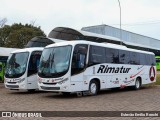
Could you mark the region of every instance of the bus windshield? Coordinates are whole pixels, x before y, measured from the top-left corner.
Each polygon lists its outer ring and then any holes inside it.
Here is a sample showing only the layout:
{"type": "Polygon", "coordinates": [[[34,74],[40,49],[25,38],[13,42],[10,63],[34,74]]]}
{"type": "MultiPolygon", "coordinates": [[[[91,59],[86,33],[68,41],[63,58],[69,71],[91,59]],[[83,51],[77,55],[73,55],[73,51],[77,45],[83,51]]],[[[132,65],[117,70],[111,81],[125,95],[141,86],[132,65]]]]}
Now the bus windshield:
{"type": "Polygon", "coordinates": [[[7,61],[6,71],[5,72],[5,76],[9,78],[13,78],[22,76],[25,72],[27,64],[29,53],[27,52],[23,52],[19,53],[14,53],[10,55],[7,61]]]}
{"type": "Polygon", "coordinates": [[[68,71],[70,59],[71,51],[72,47],[68,45],[69,46],[64,46],[48,48],[44,49],[40,60],[40,64],[38,74],[41,77],[45,77],[49,78],[54,77],[60,77],[65,74],[66,74],[67,70],[68,71]]]}

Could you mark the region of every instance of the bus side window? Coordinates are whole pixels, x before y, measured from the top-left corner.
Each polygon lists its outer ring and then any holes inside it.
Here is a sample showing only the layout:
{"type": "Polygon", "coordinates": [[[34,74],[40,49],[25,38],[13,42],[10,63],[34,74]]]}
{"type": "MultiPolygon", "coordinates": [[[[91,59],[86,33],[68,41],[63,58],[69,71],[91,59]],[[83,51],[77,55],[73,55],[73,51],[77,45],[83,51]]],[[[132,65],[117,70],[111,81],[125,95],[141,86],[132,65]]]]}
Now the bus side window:
{"type": "Polygon", "coordinates": [[[106,57],[105,52],[105,48],[104,47],[94,46],[91,45],[90,47],[89,58],[89,65],[91,66],[92,65],[104,63],[106,62],[106,58],[105,55],[106,57]]]}
{"type": "Polygon", "coordinates": [[[36,51],[32,52],[32,53],[30,57],[28,68],[28,76],[30,76],[37,73],[40,60],[40,59],[42,52],[43,51],[36,51]]]}
{"type": "Polygon", "coordinates": [[[146,62],[145,54],[141,53],[139,53],[140,55],[140,64],[143,65],[147,65],[147,60],[146,62]]]}
{"type": "Polygon", "coordinates": [[[145,58],[147,64],[145,65],[151,65],[150,62],[150,58],[148,54],[147,55],[146,53],[145,58]]]}
{"type": "Polygon", "coordinates": [[[130,59],[129,52],[128,51],[120,50],[119,51],[119,63],[122,64],[129,64],[129,59],[130,61],[129,57],[130,59]]]}
{"type": "Polygon", "coordinates": [[[139,65],[140,63],[140,57],[138,53],[134,52],[130,52],[130,64],[139,65]]]}
{"type": "Polygon", "coordinates": [[[119,52],[118,51],[120,50],[110,48],[106,48],[106,62],[109,63],[119,63],[119,52]]]}

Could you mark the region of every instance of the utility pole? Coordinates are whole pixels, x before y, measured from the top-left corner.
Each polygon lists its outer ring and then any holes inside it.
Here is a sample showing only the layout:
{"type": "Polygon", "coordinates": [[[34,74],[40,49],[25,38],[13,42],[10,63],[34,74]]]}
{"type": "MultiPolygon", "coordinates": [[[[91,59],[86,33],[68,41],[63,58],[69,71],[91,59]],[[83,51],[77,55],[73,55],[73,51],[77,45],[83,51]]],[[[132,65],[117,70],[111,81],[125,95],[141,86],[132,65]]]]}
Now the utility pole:
{"type": "Polygon", "coordinates": [[[120,44],[122,45],[122,35],[121,22],[121,7],[120,0],[118,0],[120,12],[120,40],[121,40],[120,44]]]}

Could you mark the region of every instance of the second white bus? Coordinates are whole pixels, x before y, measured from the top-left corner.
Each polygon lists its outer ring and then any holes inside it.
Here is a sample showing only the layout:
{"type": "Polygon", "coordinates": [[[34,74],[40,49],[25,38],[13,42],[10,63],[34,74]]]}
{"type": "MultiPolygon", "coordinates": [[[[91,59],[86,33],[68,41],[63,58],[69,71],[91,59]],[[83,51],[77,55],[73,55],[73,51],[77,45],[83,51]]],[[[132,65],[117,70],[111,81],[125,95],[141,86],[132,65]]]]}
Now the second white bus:
{"type": "Polygon", "coordinates": [[[156,76],[155,57],[154,53],[143,51],[138,50],[130,49],[124,46],[106,43],[97,43],[86,41],[67,41],[65,42],[57,43],[47,46],[43,51],[40,61],[40,65],[38,73],[38,85],[40,90],[48,91],[61,92],[65,94],[76,92],[87,92],[92,95],[96,95],[102,89],[119,87],[123,88],[127,86],[131,86],[138,90],[142,85],[152,83],[156,81],[156,76]]]}
{"type": "Polygon", "coordinates": [[[27,90],[31,92],[36,90],[37,88],[38,90],[37,78],[37,74],[39,63],[43,48],[39,47],[34,47],[36,48],[26,48],[17,50],[12,52],[9,57],[7,61],[7,63],[5,73],[5,79],[4,83],[6,88],[13,90],[27,90]]]}

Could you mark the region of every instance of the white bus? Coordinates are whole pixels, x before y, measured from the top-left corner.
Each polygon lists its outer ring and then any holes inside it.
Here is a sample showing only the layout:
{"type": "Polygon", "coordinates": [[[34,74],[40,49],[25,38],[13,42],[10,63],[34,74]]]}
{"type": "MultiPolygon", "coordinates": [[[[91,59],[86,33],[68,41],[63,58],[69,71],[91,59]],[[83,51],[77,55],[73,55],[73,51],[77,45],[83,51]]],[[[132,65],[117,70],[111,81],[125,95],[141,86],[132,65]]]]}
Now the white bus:
{"type": "Polygon", "coordinates": [[[37,75],[38,67],[41,55],[44,48],[38,47],[34,48],[30,48],[20,49],[12,52],[9,57],[7,61],[7,63],[5,73],[5,78],[4,83],[6,88],[13,90],[27,90],[31,92],[32,91],[36,91],[34,90],[38,89],[37,79],[37,75]]]}
{"type": "Polygon", "coordinates": [[[155,57],[154,53],[143,51],[138,50],[130,49],[124,46],[107,43],[97,43],[86,41],[68,41],[66,42],[56,43],[45,47],[42,53],[42,55],[40,60],[40,64],[38,72],[38,85],[40,90],[48,91],[61,92],[65,94],[76,92],[78,93],[87,92],[92,95],[96,95],[99,90],[110,88],[131,86],[138,90],[142,85],[152,83],[156,81],[156,76],[155,57]]]}

